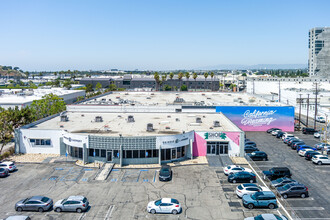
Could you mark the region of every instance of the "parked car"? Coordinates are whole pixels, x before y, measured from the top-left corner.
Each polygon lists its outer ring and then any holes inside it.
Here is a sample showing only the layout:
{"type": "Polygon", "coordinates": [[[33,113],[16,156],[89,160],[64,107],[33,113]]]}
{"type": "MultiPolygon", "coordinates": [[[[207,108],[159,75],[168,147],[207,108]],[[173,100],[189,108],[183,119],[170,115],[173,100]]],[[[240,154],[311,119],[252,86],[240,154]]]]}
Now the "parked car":
{"type": "Polygon", "coordinates": [[[268,157],[266,153],[262,151],[254,151],[254,152],[247,154],[252,160],[260,160],[267,161],[268,159],[268,157]]]}
{"type": "Polygon", "coordinates": [[[0,170],[0,177],[6,177],[10,174],[9,173],[8,169],[4,168],[1,167],[0,170]]]}
{"type": "Polygon", "coordinates": [[[275,214],[263,214],[253,217],[244,218],[244,220],[287,220],[289,219],[285,216],[281,215],[280,216],[275,214]]]}
{"type": "Polygon", "coordinates": [[[246,145],[244,148],[245,153],[251,153],[255,151],[259,151],[259,149],[251,145],[246,145]]]}
{"type": "Polygon", "coordinates": [[[278,132],[279,132],[283,131],[280,129],[276,129],[271,132],[272,136],[276,136],[278,132]]]}
{"type": "Polygon", "coordinates": [[[0,163],[0,169],[1,167],[3,168],[7,168],[9,172],[12,172],[16,170],[16,166],[14,162],[10,161],[4,161],[0,163]]]}
{"type": "Polygon", "coordinates": [[[291,143],[295,141],[302,141],[298,138],[292,138],[290,139],[285,143],[289,146],[291,146],[291,143]]]}
{"type": "Polygon", "coordinates": [[[158,200],[149,202],[147,206],[147,210],[148,212],[153,214],[160,213],[168,213],[177,214],[181,212],[182,210],[181,204],[180,204],[178,200],[171,198],[163,198],[158,200]]]}
{"type": "Polygon", "coordinates": [[[5,219],[6,220],[30,220],[32,219],[28,216],[18,215],[16,216],[10,216],[5,219]]]}
{"type": "Polygon", "coordinates": [[[47,197],[41,196],[35,196],[21,200],[15,204],[15,210],[20,212],[24,210],[25,211],[37,211],[41,212],[46,211],[52,208],[53,204],[53,200],[47,197]]]}
{"type": "Polygon", "coordinates": [[[223,168],[224,172],[225,175],[229,175],[230,174],[244,171],[248,172],[252,172],[252,170],[247,168],[242,167],[242,166],[235,165],[231,165],[223,168]]]}
{"type": "Polygon", "coordinates": [[[255,183],[256,181],[256,175],[253,173],[242,171],[244,172],[239,172],[228,175],[228,182],[235,183],[246,183],[250,182],[251,183],[255,183]]]}
{"type": "Polygon", "coordinates": [[[277,202],[276,197],[274,193],[270,191],[265,191],[267,192],[257,192],[251,195],[248,194],[243,196],[242,200],[243,202],[244,207],[246,207],[250,209],[252,209],[255,207],[267,207],[271,209],[275,209],[273,208],[277,207],[277,202]]]}
{"type": "Polygon", "coordinates": [[[308,189],[305,185],[298,183],[290,183],[278,188],[277,189],[278,194],[282,196],[285,199],[289,197],[299,197],[303,198],[308,197],[308,189]]]}
{"type": "Polygon", "coordinates": [[[326,121],[326,118],[322,116],[317,116],[315,120],[318,122],[323,123],[327,122],[326,121]]]}
{"type": "Polygon", "coordinates": [[[315,151],[313,149],[305,148],[300,150],[299,149],[298,154],[302,157],[304,157],[306,152],[311,151],[315,151]]]}
{"type": "Polygon", "coordinates": [[[292,174],[291,174],[290,170],[286,167],[274,167],[272,168],[268,170],[270,171],[263,171],[264,179],[274,180],[283,177],[288,177],[290,178],[292,174]]]}
{"type": "Polygon", "coordinates": [[[172,178],[172,171],[170,166],[168,165],[162,165],[160,170],[159,173],[159,180],[162,181],[170,181],[172,178]]]}
{"type": "Polygon", "coordinates": [[[280,187],[286,184],[291,183],[296,183],[298,182],[290,178],[284,177],[282,178],[281,178],[271,181],[270,187],[271,186],[273,188],[280,187]]]}
{"type": "Polygon", "coordinates": [[[316,132],[313,134],[314,138],[320,138],[321,136],[321,132],[317,131],[319,132],[316,132]]]}
{"type": "Polygon", "coordinates": [[[305,159],[307,160],[311,160],[314,155],[321,155],[321,153],[317,151],[309,151],[305,153],[305,159]]]}
{"type": "Polygon", "coordinates": [[[248,145],[256,147],[257,146],[255,142],[251,141],[247,141],[246,143],[245,141],[245,146],[249,146],[248,145]]]}
{"type": "Polygon", "coordinates": [[[282,137],[283,141],[285,138],[291,138],[296,137],[292,134],[287,133],[283,135],[282,137]]]}
{"type": "Polygon", "coordinates": [[[292,146],[293,145],[298,142],[304,142],[302,140],[298,139],[291,139],[288,143],[288,144],[291,148],[292,146]]]}
{"type": "Polygon", "coordinates": [[[305,145],[305,142],[301,141],[297,141],[299,142],[294,142],[291,146],[292,149],[295,150],[296,150],[299,145],[305,145]]]}
{"type": "Polygon", "coordinates": [[[328,146],[326,147],[330,147],[330,144],[324,143],[317,143],[319,144],[315,144],[314,147],[318,150],[323,150],[324,148],[324,147],[328,146]]]}
{"type": "Polygon", "coordinates": [[[280,131],[279,131],[276,136],[276,138],[281,138],[285,133],[286,132],[280,131]]]}
{"type": "Polygon", "coordinates": [[[326,164],[330,164],[330,159],[325,155],[314,155],[312,158],[312,162],[319,165],[326,164]]]}
{"type": "Polygon", "coordinates": [[[269,129],[265,132],[270,133],[274,130],[281,130],[278,128],[271,128],[269,129]]]}
{"type": "Polygon", "coordinates": [[[297,149],[295,150],[298,152],[303,149],[311,149],[315,151],[316,150],[318,150],[316,148],[306,145],[298,145],[297,149]]]}
{"type": "Polygon", "coordinates": [[[266,187],[265,187],[251,183],[247,183],[239,185],[236,188],[236,195],[240,198],[244,197],[243,196],[243,195],[250,194],[254,194],[256,192],[266,191],[270,191],[271,190],[266,187]]]}
{"type": "Polygon", "coordinates": [[[318,131],[313,128],[304,127],[302,130],[302,133],[305,134],[313,134],[318,131]]]}
{"type": "Polygon", "coordinates": [[[286,137],[288,138],[284,138],[283,141],[286,145],[288,141],[294,138],[295,139],[299,139],[296,137],[286,137]]]}
{"type": "Polygon", "coordinates": [[[85,211],[88,209],[89,203],[88,199],[86,197],[82,196],[71,196],[67,198],[57,201],[54,206],[54,210],[57,212],[68,211],[82,213],[80,212],[85,211]]]}

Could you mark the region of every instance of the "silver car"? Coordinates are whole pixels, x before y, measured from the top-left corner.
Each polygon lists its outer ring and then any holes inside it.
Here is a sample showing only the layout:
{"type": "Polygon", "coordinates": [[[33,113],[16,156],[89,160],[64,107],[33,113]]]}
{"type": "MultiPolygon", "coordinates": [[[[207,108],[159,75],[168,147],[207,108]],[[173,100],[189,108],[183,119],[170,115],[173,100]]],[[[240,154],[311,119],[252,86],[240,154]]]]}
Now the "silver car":
{"type": "Polygon", "coordinates": [[[21,200],[15,204],[15,210],[20,212],[24,210],[25,211],[37,211],[41,212],[49,210],[53,205],[53,200],[47,197],[41,196],[35,196],[21,200]]]}
{"type": "Polygon", "coordinates": [[[57,201],[54,206],[54,209],[56,212],[67,211],[82,213],[80,212],[85,211],[88,209],[89,203],[86,197],[82,196],[71,196],[67,198],[57,201]]]}

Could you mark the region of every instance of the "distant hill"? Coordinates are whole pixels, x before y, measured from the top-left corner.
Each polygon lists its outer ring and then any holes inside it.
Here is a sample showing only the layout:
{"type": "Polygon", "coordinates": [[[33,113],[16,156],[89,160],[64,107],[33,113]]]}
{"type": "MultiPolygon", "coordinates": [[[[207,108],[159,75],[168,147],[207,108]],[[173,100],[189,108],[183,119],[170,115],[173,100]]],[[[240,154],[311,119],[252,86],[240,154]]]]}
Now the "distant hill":
{"type": "Polygon", "coordinates": [[[1,66],[0,64],[0,76],[10,76],[8,77],[13,76],[11,77],[20,76],[25,76],[25,75],[22,70],[21,71],[19,67],[5,66],[1,66]]]}
{"type": "Polygon", "coordinates": [[[194,68],[197,70],[216,70],[214,69],[221,70],[226,70],[245,69],[288,69],[303,69],[307,68],[307,64],[266,64],[248,65],[242,65],[236,64],[238,65],[233,64],[231,65],[221,65],[209,66],[198,68],[194,68]]]}

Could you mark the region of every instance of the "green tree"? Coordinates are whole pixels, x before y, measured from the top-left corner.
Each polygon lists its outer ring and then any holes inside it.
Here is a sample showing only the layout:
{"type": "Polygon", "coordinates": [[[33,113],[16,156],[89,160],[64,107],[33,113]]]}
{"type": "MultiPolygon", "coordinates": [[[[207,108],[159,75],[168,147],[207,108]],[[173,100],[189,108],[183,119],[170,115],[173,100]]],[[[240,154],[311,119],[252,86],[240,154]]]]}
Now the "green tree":
{"type": "Polygon", "coordinates": [[[198,76],[197,73],[194,72],[193,74],[193,78],[195,81],[195,92],[197,89],[197,85],[196,80],[198,76]]]}
{"type": "Polygon", "coordinates": [[[179,71],[178,76],[180,87],[181,89],[181,82],[183,81],[181,81],[183,77],[183,73],[181,71],[180,73],[179,71]]]}
{"type": "Polygon", "coordinates": [[[210,75],[212,80],[211,89],[213,92],[213,82],[214,72],[210,72],[212,73],[210,75]]]}
{"type": "Polygon", "coordinates": [[[71,85],[72,83],[70,79],[68,79],[63,82],[63,87],[68,88],[66,89],[70,89],[72,86],[71,85]]]}
{"type": "Polygon", "coordinates": [[[113,83],[112,82],[109,86],[109,90],[112,91],[116,91],[117,89],[116,85],[113,83]]]}
{"type": "Polygon", "coordinates": [[[2,152],[5,145],[9,143],[12,140],[13,136],[13,131],[12,122],[9,115],[8,111],[6,111],[2,109],[0,112],[0,144],[1,142],[0,149],[0,156],[2,152]]]}
{"type": "Polygon", "coordinates": [[[155,72],[154,74],[154,78],[156,82],[156,90],[157,92],[157,88],[160,82],[160,77],[158,73],[159,72],[155,72]]]}
{"type": "Polygon", "coordinates": [[[172,89],[172,87],[166,84],[165,86],[164,84],[164,91],[171,91],[172,89]]]}
{"type": "Polygon", "coordinates": [[[181,87],[181,91],[188,91],[188,87],[186,85],[182,85],[181,87]]]}
{"type": "Polygon", "coordinates": [[[91,84],[87,84],[86,87],[86,92],[92,92],[93,90],[93,85],[91,84]]]}
{"type": "Polygon", "coordinates": [[[95,87],[96,90],[99,91],[103,88],[102,87],[101,83],[98,82],[95,87]]]}
{"type": "Polygon", "coordinates": [[[62,98],[58,97],[58,96],[51,93],[44,96],[43,96],[41,100],[34,100],[31,105],[30,107],[35,117],[34,119],[37,120],[51,115],[56,114],[65,110],[66,109],[66,105],[62,98]]]}

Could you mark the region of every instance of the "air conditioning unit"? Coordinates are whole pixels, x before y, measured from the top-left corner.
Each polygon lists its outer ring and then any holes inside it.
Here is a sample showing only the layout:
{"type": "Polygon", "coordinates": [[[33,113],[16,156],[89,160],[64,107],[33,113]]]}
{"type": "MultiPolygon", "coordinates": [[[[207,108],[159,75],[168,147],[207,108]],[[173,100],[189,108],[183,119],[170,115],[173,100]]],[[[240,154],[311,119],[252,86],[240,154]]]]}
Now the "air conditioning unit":
{"type": "Polygon", "coordinates": [[[96,116],[95,118],[95,122],[103,122],[103,120],[102,116],[96,116]]]}
{"type": "Polygon", "coordinates": [[[200,117],[197,117],[196,119],[196,123],[202,123],[202,121],[200,117]]]}
{"type": "Polygon", "coordinates": [[[220,127],[220,122],[218,121],[214,121],[213,123],[213,127],[220,127]]]}
{"type": "Polygon", "coordinates": [[[150,132],[154,131],[153,126],[153,124],[152,123],[148,123],[147,126],[147,131],[150,132]]]}
{"type": "Polygon", "coordinates": [[[127,121],[128,123],[132,123],[135,122],[134,117],[131,115],[129,115],[127,121]]]}
{"type": "Polygon", "coordinates": [[[60,121],[63,122],[67,122],[68,120],[68,116],[66,115],[61,115],[60,117],[60,121]]]}

